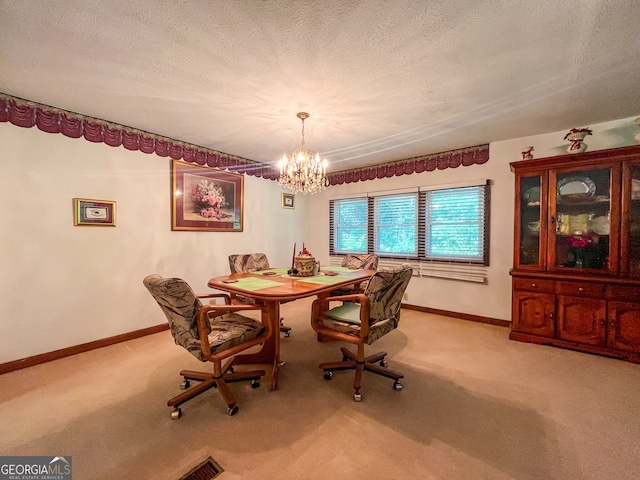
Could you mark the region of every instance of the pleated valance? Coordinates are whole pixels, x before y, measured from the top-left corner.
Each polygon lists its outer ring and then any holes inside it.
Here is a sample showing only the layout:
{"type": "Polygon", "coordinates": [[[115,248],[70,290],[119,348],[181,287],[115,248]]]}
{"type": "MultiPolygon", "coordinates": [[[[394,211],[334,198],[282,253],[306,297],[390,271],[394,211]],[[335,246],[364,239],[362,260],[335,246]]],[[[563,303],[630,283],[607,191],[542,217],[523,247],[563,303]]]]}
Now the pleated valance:
{"type": "MultiPolygon", "coordinates": [[[[144,131],[0,93],[0,122],[9,122],[19,127],[30,128],[35,126],[40,130],[47,133],[59,133],[71,138],[82,138],[93,143],[104,143],[108,145],[160,156],[211,167],[272,180],[278,180],[279,170],[272,166],[144,131]]],[[[331,185],[336,185],[446,169],[485,163],[489,157],[489,145],[480,145],[462,149],[418,157],[350,170],[329,173],[328,177],[331,185]]]]}

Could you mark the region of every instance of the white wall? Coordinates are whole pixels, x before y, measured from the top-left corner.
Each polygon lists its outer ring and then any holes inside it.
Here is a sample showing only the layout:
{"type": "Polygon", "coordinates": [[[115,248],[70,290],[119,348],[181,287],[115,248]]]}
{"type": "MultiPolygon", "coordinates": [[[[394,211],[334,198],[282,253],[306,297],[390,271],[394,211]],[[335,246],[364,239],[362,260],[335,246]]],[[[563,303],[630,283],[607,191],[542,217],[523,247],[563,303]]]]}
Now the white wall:
{"type": "MultiPolygon", "coordinates": [[[[408,304],[504,320],[511,320],[511,279],[508,271],[512,267],[513,255],[514,180],[508,163],[520,160],[523,147],[535,146],[533,153],[536,158],[566,154],[569,142],[563,139],[569,129],[586,125],[570,125],[563,131],[491,143],[489,161],[483,165],[476,165],[370,181],[360,182],[332,187],[320,194],[309,198],[305,203],[305,221],[304,237],[313,239],[307,247],[322,260],[329,260],[328,234],[329,230],[329,218],[328,203],[329,199],[369,192],[488,179],[492,181],[491,193],[490,256],[490,265],[487,270],[489,280],[486,285],[441,279],[414,276],[408,287],[408,304]]],[[[634,135],[640,130],[634,121],[636,116],[624,119],[588,126],[593,132],[593,136],[587,136],[585,140],[591,150],[619,147],[634,144],[634,135]]]]}
{"type": "Polygon", "coordinates": [[[0,122],[1,168],[0,217],[0,363],[11,361],[161,324],[167,320],[142,284],[142,278],[151,273],[185,278],[198,292],[207,292],[208,278],[228,273],[228,254],[263,250],[275,266],[290,263],[292,243],[302,241],[300,230],[302,210],[281,209],[280,186],[275,182],[245,175],[245,207],[244,232],[171,232],[170,159],[39,131],[0,122]],[[116,227],[74,227],[72,201],[74,197],[117,201],[116,227]]]}
{"type": "MultiPolygon", "coordinates": [[[[490,160],[485,164],[332,187],[318,195],[296,196],[296,209],[282,209],[278,183],[245,175],[245,232],[171,232],[169,159],[26,128],[0,122],[1,167],[0,220],[0,364],[164,323],[163,315],[142,284],[143,277],[151,273],[185,278],[197,291],[205,291],[208,278],[228,272],[228,254],[256,251],[265,251],[273,265],[287,265],[290,261],[293,242],[302,243],[324,263],[328,261],[328,199],[356,193],[490,178],[492,182],[491,245],[488,285],[414,277],[408,288],[410,304],[506,320],[510,319],[510,278],[508,272],[512,262],[513,180],[508,163],[519,159],[522,146],[535,145],[535,157],[562,154],[568,144],[563,138],[565,131],[493,143],[490,147],[490,160]],[[117,227],[73,227],[73,197],[117,201],[117,227]]],[[[638,128],[632,118],[590,126],[595,133],[586,140],[591,150],[632,144],[638,128]]]]}

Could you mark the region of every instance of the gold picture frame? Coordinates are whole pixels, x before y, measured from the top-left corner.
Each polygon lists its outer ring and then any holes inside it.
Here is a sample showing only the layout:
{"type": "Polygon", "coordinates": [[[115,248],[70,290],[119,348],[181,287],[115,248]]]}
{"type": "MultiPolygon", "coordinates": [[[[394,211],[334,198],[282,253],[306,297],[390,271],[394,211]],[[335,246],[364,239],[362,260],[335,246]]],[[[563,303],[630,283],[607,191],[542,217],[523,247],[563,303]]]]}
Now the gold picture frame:
{"type": "Polygon", "coordinates": [[[74,212],[74,226],[116,226],[116,201],[99,200],[80,198],[73,198],[74,212]]]}

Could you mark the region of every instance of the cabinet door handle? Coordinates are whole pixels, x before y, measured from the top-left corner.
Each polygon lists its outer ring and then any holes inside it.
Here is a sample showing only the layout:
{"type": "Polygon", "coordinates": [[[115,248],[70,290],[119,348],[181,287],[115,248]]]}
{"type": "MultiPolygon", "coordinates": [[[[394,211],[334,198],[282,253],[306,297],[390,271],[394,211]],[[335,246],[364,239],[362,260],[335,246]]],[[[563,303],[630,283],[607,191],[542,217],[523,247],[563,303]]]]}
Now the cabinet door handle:
{"type": "Polygon", "coordinates": [[[550,319],[552,320],[554,319],[554,315],[552,311],[549,315],[550,319]]]}
{"type": "Polygon", "coordinates": [[[584,290],[584,288],[583,287],[579,287],[578,290],[579,292],[583,292],[584,290]]]}
{"type": "Polygon", "coordinates": [[[606,322],[604,321],[606,320],[602,319],[600,321],[600,325],[603,326],[604,326],[606,322]]]}
{"type": "Polygon", "coordinates": [[[536,288],[536,284],[534,283],[532,283],[531,286],[532,288],[536,288]]]}
{"type": "Polygon", "coordinates": [[[614,321],[611,321],[609,325],[612,327],[616,326],[615,325],[614,321]]]}

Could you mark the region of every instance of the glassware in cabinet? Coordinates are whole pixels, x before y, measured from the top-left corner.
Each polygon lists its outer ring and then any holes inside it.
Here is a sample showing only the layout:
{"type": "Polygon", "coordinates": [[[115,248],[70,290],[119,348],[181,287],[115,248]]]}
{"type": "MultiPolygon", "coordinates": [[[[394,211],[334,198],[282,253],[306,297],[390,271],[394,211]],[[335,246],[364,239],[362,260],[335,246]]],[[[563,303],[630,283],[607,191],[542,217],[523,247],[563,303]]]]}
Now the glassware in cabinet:
{"type": "Polygon", "coordinates": [[[520,191],[519,228],[518,232],[519,236],[519,257],[517,261],[520,266],[539,266],[541,262],[541,231],[543,231],[542,218],[542,176],[521,176],[519,185],[520,191]]]}
{"type": "Polygon", "coordinates": [[[563,269],[567,268],[609,270],[610,244],[611,175],[611,168],[589,170],[552,172],[552,188],[550,194],[555,196],[555,211],[552,215],[552,221],[555,225],[555,229],[550,230],[554,269],[563,269]]]}

